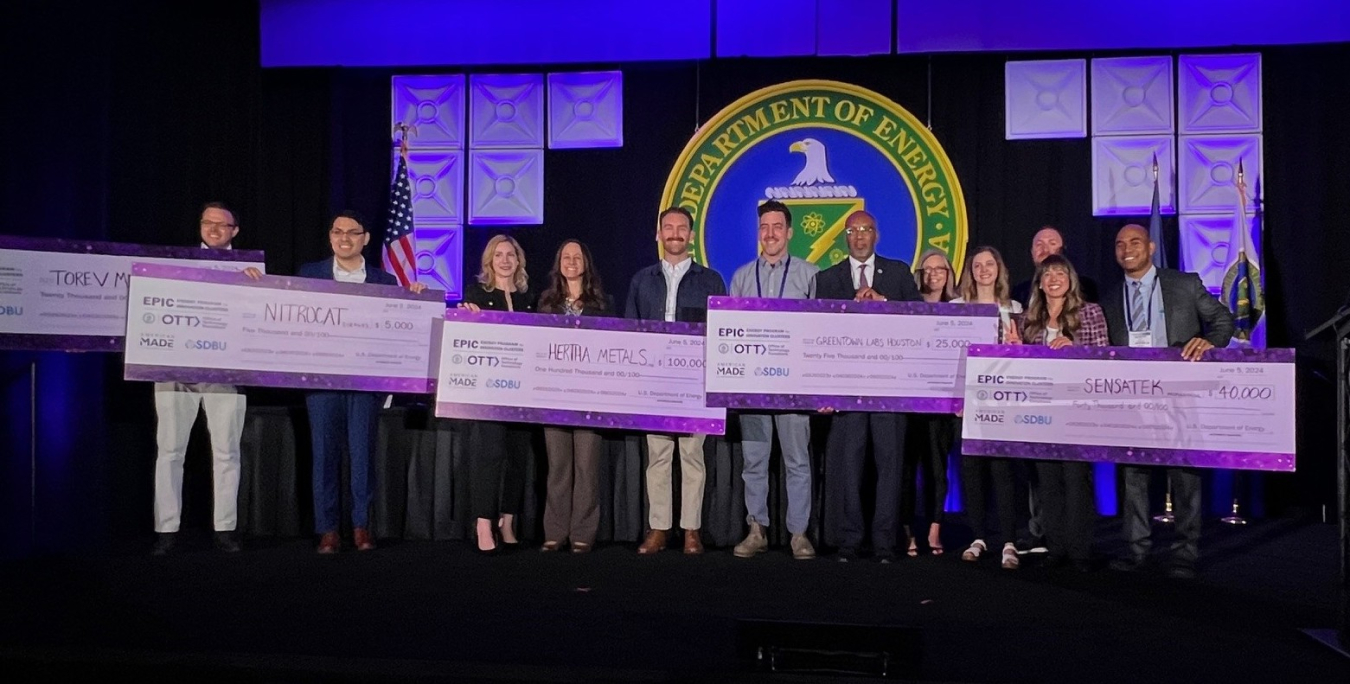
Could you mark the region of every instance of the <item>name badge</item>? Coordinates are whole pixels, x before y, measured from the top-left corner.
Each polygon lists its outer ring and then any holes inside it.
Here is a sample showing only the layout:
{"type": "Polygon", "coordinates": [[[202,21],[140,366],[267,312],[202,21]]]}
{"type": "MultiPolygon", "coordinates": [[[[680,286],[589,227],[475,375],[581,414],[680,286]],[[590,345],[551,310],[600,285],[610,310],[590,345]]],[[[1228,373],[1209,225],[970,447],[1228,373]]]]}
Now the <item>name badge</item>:
{"type": "Polygon", "coordinates": [[[1133,348],[1145,348],[1153,346],[1152,335],[1151,331],[1133,331],[1129,333],[1129,346],[1133,348]]]}

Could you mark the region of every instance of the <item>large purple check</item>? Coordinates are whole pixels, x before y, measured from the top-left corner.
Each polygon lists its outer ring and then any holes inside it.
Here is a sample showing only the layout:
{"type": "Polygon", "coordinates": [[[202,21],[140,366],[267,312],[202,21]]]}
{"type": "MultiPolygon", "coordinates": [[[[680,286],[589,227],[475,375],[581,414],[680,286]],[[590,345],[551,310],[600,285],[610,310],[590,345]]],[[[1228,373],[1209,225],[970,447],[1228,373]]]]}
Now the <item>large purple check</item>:
{"type": "Polygon", "coordinates": [[[967,345],[997,341],[998,309],[994,305],[909,302],[870,302],[714,297],[709,299],[706,382],[709,406],[755,409],[823,409],[895,412],[953,413],[959,409],[963,390],[962,353],[967,345]]]}
{"type": "Polygon", "coordinates": [[[1056,351],[1043,346],[978,345],[968,349],[963,435],[964,454],[1157,465],[1284,471],[1295,469],[1295,374],[1293,349],[1213,349],[1197,362],[1184,361],[1176,348],[1070,347],[1056,351]]]}
{"type": "Polygon", "coordinates": [[[242,385],[389,392],[426,393],[433,390],[435,330],[444,311],[444,292],[432,289],[416,294],[397,286],[357,284],[293,277],[264,276],[257,282],[240,273],[136,263],[131,279],[124,375],[127,380],[228,383],[242,385]]]}
{"type": "Polygon", "coordinates": [[[127,293],[133,262],[148,262],[237,271],[249,266],[264,270],[262,251],[220,250],[6,236],[0,236],[0,349],[34,349],[72,351],[117,351],[123,349],[126,331],[127,293]]]}
{"type": "Polygon", "coordinates": [[[702,324],[484,311],[449,310],[445,313],[436,406],[436,416],[590,427],[624,428],[660,432],[719,434],[725,433],[725,409],[706,407],[703,386],[704,341],[702,324]]]}

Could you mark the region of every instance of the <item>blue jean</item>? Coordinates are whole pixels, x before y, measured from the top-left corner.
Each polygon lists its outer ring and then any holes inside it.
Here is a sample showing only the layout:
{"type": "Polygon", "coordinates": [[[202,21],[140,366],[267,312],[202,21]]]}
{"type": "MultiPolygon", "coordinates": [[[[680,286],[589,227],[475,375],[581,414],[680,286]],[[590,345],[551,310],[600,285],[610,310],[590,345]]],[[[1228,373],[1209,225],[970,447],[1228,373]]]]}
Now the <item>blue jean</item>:
{"type": "Polygon", "coordinates": [[[808,526],[812,502],[811,463],[809,449],[810,433],[809,416],[801,414],[740,414],[744,462],[743,476],[748,522],[768,527],[771,521],[767,510],[768,483],[768,469],[772,446],[774,428],[776,424],[786,472],[788,509],[787,514],[787,528],[791,534],[804,534],[808,526]]]}
{"type": "Polygon", "coordinates": [[[340,461],[345,447],[350,459],[351,518],[353,527],[367,528],[373,489],[371,463],[375,449],[380,395],[363,392],[340,391],[308,392],[306,399],[310,422],[313,451],[313,492],[316,533],[337,532],[339,524],[339,486],[341,467],[340,461]]]}

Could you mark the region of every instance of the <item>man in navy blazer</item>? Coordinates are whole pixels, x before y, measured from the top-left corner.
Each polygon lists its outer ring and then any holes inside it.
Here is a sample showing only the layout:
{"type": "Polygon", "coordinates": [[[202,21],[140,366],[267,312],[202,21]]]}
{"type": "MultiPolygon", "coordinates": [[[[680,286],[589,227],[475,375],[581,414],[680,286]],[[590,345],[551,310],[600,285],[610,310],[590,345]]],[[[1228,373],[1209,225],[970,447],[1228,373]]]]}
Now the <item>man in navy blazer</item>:
{"type": "MultiPolygon", "coordinates": [[[[692,214],[679,206],[666,209],[659,215],[657,237],[663,249],[663,258],[656,264],[640,270],[631,281],[626,303],[625,318],[688,322],[706,322],[708,297],[726,295],[725,279],[718,272],[694,262],[688,250],[693,237],[692,214]]],[[[687,554],[700,554],[704,550],[701,540],[701,515],[705,482],[705,468],[703,451],[704,435],[647,434],[648,462],[646,473],[649,513],[649,531],[638,551],[646,556],[666,548],[668,531],[673,527],[672,462],[677,441],[680,454],[682,479],[680,521],[684,534],[683,550],[687,554]]]]}
{"type": "MultiPolygon", "coordinates": [[[[864,527],[861,497],[861,484],[869,432],[877,474],[875,505],[871,530],[874,556],[881,562],[892,562],[898,535],[897,524],[907,422],[905,413],[842,412],[833,417],[827,447],[827,482],[834,505],[832,536],[839,548],[838,561],[855,560],[862,542],[864,527]]],[[[862,301],[921,301],[909,264],[876,255],[875,248],[879,235],[876,218],[862,210],[849,214],[845,223],[850,256],[846,259],[816,275],[817,298],[862,301]]]]}
{"type": "MultiPolygon", "coordinates": [[[[368,522],[373,487],[372,457],[376,447],[377,421],[381,395],[369,392],[320,390],[307,392],[306,401],[310,421],[313,458],[312,479],[316,534],[322,535],[317,551],[322,554],[334,554],[340,549],[339,524],[339,499],[340,458],[345,447],[349,455],[353,543],[358,552],[375,549],[368,522]]],[[[300,277],[358,284],[399,285],[395,276],[366,261],[362,252],[371,239],[362,219],[356,212],[346,210],[335,216],[328,230],[332,257],[302,265],[296,274],[300,277]]],[[[418,293],[426,288],[422,283],[412,283],[408,289],[418,293]]]]}

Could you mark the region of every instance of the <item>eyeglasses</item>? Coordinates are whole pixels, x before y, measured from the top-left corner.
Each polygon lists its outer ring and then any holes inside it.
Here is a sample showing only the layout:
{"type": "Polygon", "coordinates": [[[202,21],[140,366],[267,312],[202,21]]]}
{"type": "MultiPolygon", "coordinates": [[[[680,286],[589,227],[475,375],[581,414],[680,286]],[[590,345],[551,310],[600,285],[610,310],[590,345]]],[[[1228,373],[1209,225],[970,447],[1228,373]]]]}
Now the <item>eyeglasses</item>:
{"type": "Polygon", "coordinates": [[[367,232],[363,230],[348,231],[333,229],[329,231],[330,236],[334,238],[347,237],[354,238],[367,232]]]}
{"type": "Polygon", "coordinates": [[[863,225],[861,226],[853,226],[845,228],[845,232],[850,235],[857,234],[867,234],[875,232],[875,226],[863,225]]]}
{"type": "Polygon", "coordinates": [[[236,226],[236,224],[217,221],[201,220],[199,225],[203,228],[232,228],[236,226]]]}
{"type": "Polygon", "coordinates": [[[919,271],[925,275],[929,275],[935,273],[944,273],[950,270],[945,266],[941,267],[927,268],[921,268],[919,271]]]}

